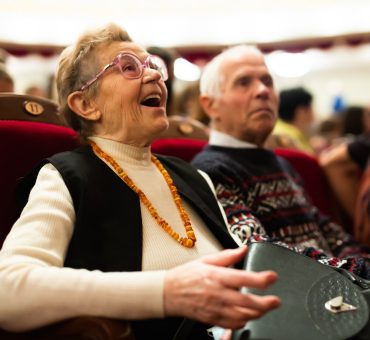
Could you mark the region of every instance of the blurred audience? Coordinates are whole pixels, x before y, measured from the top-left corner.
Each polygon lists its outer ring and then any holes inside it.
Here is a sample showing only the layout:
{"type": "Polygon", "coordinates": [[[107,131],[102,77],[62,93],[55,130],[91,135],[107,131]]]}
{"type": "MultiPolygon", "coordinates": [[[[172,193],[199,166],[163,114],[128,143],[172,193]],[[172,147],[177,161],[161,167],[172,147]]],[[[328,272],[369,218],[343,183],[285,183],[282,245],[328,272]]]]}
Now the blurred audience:
{"type": "MultiPolygon", "coordinates": [[[[356,216],[355,209],[359,191],[361,177],[365,170],[367,169],[370,152],[370,132],[356,137],[352,142],[343,142],[333,147],[320,155],[320,162],[326,174],[333,191],[337,198],[339,203],[350,218],[355,222],[356,216]]],[[[370,237],[367,241],[370,245],[370,237]]],[[[365,242],[362,238],[360,242],[365,242]]]]}
{"type": "Polygon", "coordinates": [[[280,102],[278,112],[278,121],[272,134],[286,135],[290,136],[294,141],[298,148],[308,152],[313,153],[314,151],[309,142],[309,133],[314,121],[314,114],[312,106],[312,102],[313,98],[312,94],[302,87],[298,87],[280,91],[280,102]]]}
{"type": "Polygon", "coordinates": [[[310,138],[310,143],[316,154],[318,155],[334,146],[344,143],[348,143],[355,139],[358,136],[365,133],[370,132],[370,108],[363,106],[353,105],[345,108],[340,112],[334,116],[325,119],[318,124],[314,130],[310,138]]]}
{"type": "Polygon", "coordinates": [[[9,73],[6,66],[7,53],[4,49],[0,49],[0,92],[14,92],[14,81],[12,77],[9,73]]]}
{"type": "Polygon", "coordinates": [[[204,124],[204,125],[208,125],[209,121],[209,118],[201,106],[199,100],[200,91],[199,86],[199,82],[193,82],[189,84],[176,96],[174,108],[175,108],[175,112],[179,115],[185,116],[198,121],[204,124]]]}
{"type": "Polygon", "coordinates": [[[342,121],[342,136],[347,137],[355,136],[360,135],[367,132],[370,132],[370,109],[363,106],[349,106],[341,113],[342,121]]]}
{"type": "Polygon", "coordinates": [[[0,63],[0,92],[14,92],[14,83],[13,79],[7,71],[4,64],[0,63]]]}
{"type": "Polygon", "coordinates": [[[321,154],[321,153],[329,148],[334,144],[336,144],[341,140],[342,132],[342,119],[337,116],[333,116],[320,121],[314,128],[312,134],[310,138],[310,144],[313,149],[317,155],[321,154]]]}
{"type": "Polygon", "coordinates": [[[25,94],[35,96],[44,98],[48,98],[48,95],[46,90],[42,87],[38,85],[31,85],[25,90],[25,94]]]}

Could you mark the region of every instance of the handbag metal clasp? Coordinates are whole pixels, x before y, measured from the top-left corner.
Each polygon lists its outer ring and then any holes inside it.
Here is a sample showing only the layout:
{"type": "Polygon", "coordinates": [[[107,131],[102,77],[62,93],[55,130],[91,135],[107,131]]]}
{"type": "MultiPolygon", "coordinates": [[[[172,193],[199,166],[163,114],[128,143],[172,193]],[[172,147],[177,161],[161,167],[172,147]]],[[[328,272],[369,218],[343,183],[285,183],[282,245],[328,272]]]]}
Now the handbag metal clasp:
{"type": "Polygon", "coordinates": [[[354,306],[343,302],[343,298],[342,296],[338,296],[330,300],[325,303],[325,308],[329,311],[333,313],[337,313],[344,312],[352,311],[357,309],[358,308],[354,306]]]}

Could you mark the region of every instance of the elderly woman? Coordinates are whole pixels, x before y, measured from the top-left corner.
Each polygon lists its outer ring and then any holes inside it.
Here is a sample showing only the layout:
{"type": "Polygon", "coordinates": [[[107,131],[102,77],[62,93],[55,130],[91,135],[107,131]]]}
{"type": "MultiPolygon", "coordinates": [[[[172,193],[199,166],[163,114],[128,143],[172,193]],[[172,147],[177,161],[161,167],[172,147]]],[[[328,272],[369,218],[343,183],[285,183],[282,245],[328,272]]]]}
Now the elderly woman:
{"type": "MultiPolygon", "coordinates": [[[[172,339],[181,319],[172,317],[186,317],[200,322],[228,328],[240,328],[248,320],[262,315],[279,304],[278,298],[273,296],[242,295],[239,290],[243,286],[263,288],[276,280],[276,274],[272,272],[251,273],[228,267],[242,260],[246,252],[245,247],[239,247],[229,233],[218,204],[206,179],[189,165],[177,159],[153,156],[150,151],[150,142],[168,127],[165,109],[167,71],[161,59],[148,54],[143,48],[131,41],[126,32],[113,24],[102,29],[82,36],[75,46],[66,49],[62,55],[56,79],[61,110],[85,142],[81,149],[52,156],[25,183],[23,189],[28,201],[21,215],[6,240],[0,254],[0,326],[9,330],[19,331],[31,329],[76,316],[99,316],[132,320],[137,339],[172,339]]],[[[206,334],[201,327],[195,327],[190,339],[200,339],[206,334]]]]}

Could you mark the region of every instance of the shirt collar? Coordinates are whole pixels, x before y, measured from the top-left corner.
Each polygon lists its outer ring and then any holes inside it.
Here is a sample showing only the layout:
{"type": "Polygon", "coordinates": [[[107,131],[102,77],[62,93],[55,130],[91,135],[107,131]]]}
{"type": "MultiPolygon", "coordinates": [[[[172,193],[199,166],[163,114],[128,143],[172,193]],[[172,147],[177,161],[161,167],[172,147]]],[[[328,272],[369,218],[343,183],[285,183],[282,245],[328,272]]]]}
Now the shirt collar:
{"type": "Polygon", "coordinates": [[[209,145],[226,147],[237,148],[257,148],[257,146],[248,142],[237,139],[229,135],[215,130],[211,130],[210,135],[209,141],[209,145]]]}

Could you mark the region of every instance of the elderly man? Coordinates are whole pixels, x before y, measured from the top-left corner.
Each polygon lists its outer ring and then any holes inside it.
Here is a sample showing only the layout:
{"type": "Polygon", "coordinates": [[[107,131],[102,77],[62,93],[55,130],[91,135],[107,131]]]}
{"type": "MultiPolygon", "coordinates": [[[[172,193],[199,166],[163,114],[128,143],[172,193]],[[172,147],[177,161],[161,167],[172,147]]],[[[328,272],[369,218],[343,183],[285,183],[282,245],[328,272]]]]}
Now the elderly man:
{"type": "MultiPolygon", "coordinates": [[[[274,84],[261,52],[253,46],[242,45],[230,48],[214,58],[206,67],[203,72],[200,85],[201,89],[200,102],[211,120],[211,131],[209,144],[193,161],[193,165],[209,174],[216,187],[217,195],[227,215],[231,231],[245,242],[251,237],[271,237],[303,250],[307,255],[325,257],[322,253],[314,249],[322,250],[326,255],[339,257],[369,253],[369,249],[356,244],[348,234],[339,226],[320,214],[317,208],[311,204],[301,185],[299,176],[284,159],[277,156],[271,151],[264,148],[264,143],[274,128],[277,118],[278,98],[274,88],[274,84]]],[[[345,268],[356,268],[354,271],[365,277],[370,277],[370,271],[364,263],[351,257],[339,264],[345,268]]],[[[328,263],[335,264],[337,260],[324,257],[328,263]]]]}

